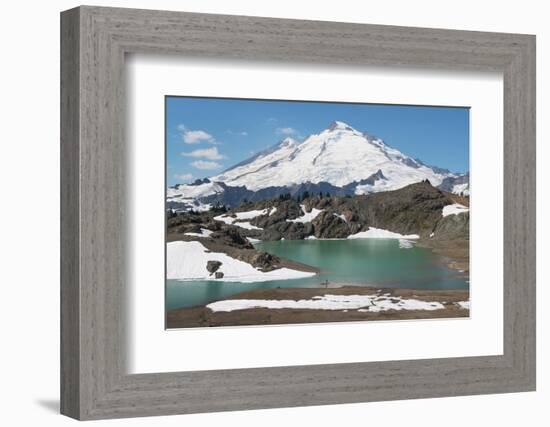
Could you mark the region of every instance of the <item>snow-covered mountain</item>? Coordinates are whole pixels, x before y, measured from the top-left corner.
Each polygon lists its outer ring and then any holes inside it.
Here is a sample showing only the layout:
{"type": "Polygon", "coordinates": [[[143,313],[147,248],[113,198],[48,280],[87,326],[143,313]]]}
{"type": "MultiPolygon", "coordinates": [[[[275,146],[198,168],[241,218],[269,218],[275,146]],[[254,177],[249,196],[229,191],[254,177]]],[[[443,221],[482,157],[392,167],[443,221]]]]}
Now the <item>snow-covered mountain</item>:
{"type": "Polygon", "coordinates": [[[433,186],[438,186],[445,182],[447,188],[456,181],[462,192],[467,187],[467,176],[453,173],[447,170],[427,165],[384,143],[381,139],[359,131],[342,121],[335,121],[329,127],[318,134],[311,135],[301,142],[288,137],[276,145],[245,160],[208,180],[190,185],[180,185],[168,190],[168,200],[200,198],[220,199],[219,194],[229,192],[234,194],[238,187],[240,195],[247,191],[247,197],[259,192],[265,197],[291,189],[290,193],[306,189],[319,190],[339,194],[362,194],[399,189],[407,185],[428,179],[433,186]]]}

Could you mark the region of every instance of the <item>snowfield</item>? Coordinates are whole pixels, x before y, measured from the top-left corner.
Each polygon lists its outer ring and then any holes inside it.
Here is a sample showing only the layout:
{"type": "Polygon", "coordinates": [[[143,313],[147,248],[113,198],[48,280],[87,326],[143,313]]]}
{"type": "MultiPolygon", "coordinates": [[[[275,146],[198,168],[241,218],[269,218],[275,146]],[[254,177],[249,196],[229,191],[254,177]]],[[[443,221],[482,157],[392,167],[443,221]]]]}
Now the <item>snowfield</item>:
{"type": "Polygon", "coordinates": [[[295,279],[314,276],[316,273],[298,271],[287,268],[282,268],[267,272],[263,272],[255,268],[250,264],[233,258],[224,253],[208,252],[205,246],[199,242],[193,241],[189,242],[179,241],[167,243],[167,279],[178,279],[183,281],[192,280],[213,280],[231,282],[237,281],[242,282],[257,282],[275,280],[295,279]],[[224,273],[224,277],[220,279],[214,279],[206,269],[207,262],[211,260],[223,262],[218,271],[224,273]]]}
{"type": "Polygon", "coordinates": [[[415,239],[419,239],[419,235],[415,234],[408,235],[404,235],[386,230],[372,227],[368,227],[370,228],[366,231],[360,232],[351,235],[346,238],[351,239],[375,238],[380,239],[403,239],[408,240],[415,239]]]}
{"type": "Polygon", "coordinates": [[[442,216],[445,217],[450,215],[454,215],[466,212],[469,212],[469,208],[460,204],[457,203],[445,206],[444,207],[442,211],[442,216]]]}
{"type": "Polygon", "coordinates": [[[356,194],[364,194],[376,191],[384,191],[397,189],[427,179],[435,186],[439,185],[445,177],[456,176],[451,173],[439,172],[387,145],[380,139],[359,131],[345,123],[337,121],[318,134],[311,135],[301,142],[287,138],[279,144],[254,156],[217,176],[211,177],[212,181],[222,182],[230,186],[244,186],[253,191],[272,186],[288,186],[309,182],[313,183],[326,182],[339,187],[368,178],[381,170],[385,179],[378,179],[372,184],[365,184],[357,187],[356,194]]]}
{"type": "Polygon", "coordinates": [[[306,208],[304,204],[300,205],[303,212],[303,215],[295,219],[287,220],[288,222],[305,223],[313,221],[313,220],[323,211],[315,208],[312,208],[311,212],[306,212],[306,208]]]}
{"type": "Polygon", "coordinates": [[[197,185],[181,184],[175,187],[168,187],[166,196],[168,202],[182,202],[186,199],[192,200],[198,198],[206,197],[215,194],[223,192],[224,190],[218,183],[211,182],[197,185]]]}
{"type": "Polygon", "coordinates": [[[430,302],[412,299],[405,299],[398,297],[392,297],[376,295],[326,295],[322,296],[316,296],[311,299],[297,300],[260,300],[246,299],[224,300],[211,303],[206,306],[214,312],[226,312],[257,308],[280,309],[302,309],[325,310],[357,310],[361,312],[377,312],[391,310],[435,310],[444,309],[444,306],[438,302],[430,302]]]}

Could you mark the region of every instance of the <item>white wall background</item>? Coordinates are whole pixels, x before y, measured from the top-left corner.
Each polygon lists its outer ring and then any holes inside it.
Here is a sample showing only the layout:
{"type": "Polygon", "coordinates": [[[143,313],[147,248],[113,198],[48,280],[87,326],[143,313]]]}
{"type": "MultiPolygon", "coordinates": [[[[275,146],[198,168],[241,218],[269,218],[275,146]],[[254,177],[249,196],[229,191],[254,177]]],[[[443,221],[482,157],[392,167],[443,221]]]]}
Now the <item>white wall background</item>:
{"type": "MultiPolygon", "coordinates": [[[[59,11],[79,5],[74,1],[48,1],[4,2],[0,27],[2,44],[2,62],[0,68],[0,147],[1,223],[0,312],[2,329],[0,359],[3,371],[0,377],[1,424],[11,426],[28,425],[63,426],[74,422],[58,414],[59,300],[59,11]]],[[[550,72],[550,31],[544,1],[524,0],[520,2],[465,0],[450,2],[424,0],[374,1],[340,0],[333,2],[284,0],[270,1],[239,0],[133,1],[112,0],[93,2],[98,5],[325,20],[492,31],[529,33],[537,35],[538,75],[538,248],[538,392],[526,393],[285,409],[108,421],[108,425],[125,426],[168,425],[207,426],[224,425],[257,426],[314,424],[318,426],[333,426],[337,424],[367,425],[450,426],[463,426],[489,422],[502,427],[523,425],[538,426],[549,425],[550,373],[547,362],[550,339],[547,326],[550,316],[545,301],[550,295],[545,286],[550,280],[550,275],[541,269],[550,254],[542,243],[549,234],[549,227],[542,218],[548,214],[548,192],[543,184],[550,181],[548,143],[549,125],[543,121],[550,115],[548,84],[550,72]]]]}

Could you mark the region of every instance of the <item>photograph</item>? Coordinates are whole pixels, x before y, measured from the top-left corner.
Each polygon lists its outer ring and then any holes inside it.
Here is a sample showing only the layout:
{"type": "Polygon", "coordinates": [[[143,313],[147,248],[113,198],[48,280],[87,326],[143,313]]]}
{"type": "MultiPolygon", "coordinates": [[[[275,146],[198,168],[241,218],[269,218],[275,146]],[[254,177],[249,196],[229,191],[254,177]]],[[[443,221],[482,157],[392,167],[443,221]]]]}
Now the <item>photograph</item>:
{"type": "Polygon", "coordinates": [[[293,324],[328,322],[469,317],[470,310],[469,287],[469,227],[470,205],[469,160],[469,107],[422,106],[355,103],[165,96],[166,190],[166,328],[293,324]]]}

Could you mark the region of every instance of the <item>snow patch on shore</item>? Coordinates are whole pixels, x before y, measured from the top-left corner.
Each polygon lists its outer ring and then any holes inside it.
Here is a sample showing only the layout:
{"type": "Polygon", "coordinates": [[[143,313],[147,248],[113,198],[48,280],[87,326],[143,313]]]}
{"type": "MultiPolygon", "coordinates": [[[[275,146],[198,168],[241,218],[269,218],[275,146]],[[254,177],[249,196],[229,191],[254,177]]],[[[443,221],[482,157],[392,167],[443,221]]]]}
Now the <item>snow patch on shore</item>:
{"type": "Polygon", "coordinates": [[[292,279],[310,277],[315,275],[315,273],[309,272],[304,272],[287,268],[282,268],[266,272],[262,272],[246,262],[235,259],[224,253],[208,252],[206,247],[199,242],[195,241],[187,242],[181,241],[167,243],[167,279],[178,279],[183,281],[192,280],[212,280],[232,282],[236,281],[241,282],[259,282],[263,281],[292,279]],[[220,279],[214,279],[206,269],[207,261],[220,261],[222,264],[218,271],[224,273],[224,277],[220,279]]]}
{"type": "Polygon", "coordinates": [[[438,302],[431,302],[412,299],[405,299],[398,297],[382,297],[378,295],[328,295],[315,296],[311,299],[295,300],[264,300],[244,299],[224,300],[211,303],[206,306],[214,312],[228,312],[232,311],[258,308],[279,309],[304,309],[327,310],[357,310],[360,312],[377,312],[391,310],[435,310],[444,309],[444,306],[438,302]]]}
{"type": "Polygon", "coordinates": [[[350,235],[346,238],[351,239],[371,238],[388,239],[404,239],[409,240],[414,239],[418,239],[420,235],[414,234],[408,235],[404,235],[386,230],[372,227],[368,227],[370,228],[366,231],[358,232],[358,233],[350,235]]]}
{"type": "Polygon", "coordinates": [[[314,208],[309,212],[306,212],[306,208],[304,204],[300,205],[304,214],[301,216],[295,219],[287,220],[289,222],[294,222],[305,223],[313,221],[313,220],[323,211],[318,209],[314,208]]]}
{"type": "Polygon", "coordinates": [[[465,309],[470,309],[470,301],[460,301],[456,303],[460,308],[465,309]]]}
{"type": "Polygon", "coordinates": [[[460,204],[456,203],[450,205],[444,206],[442,212],[442,216],[445,217],[451,215],[456,215],[462,213],[469,212],[469,208],[460,204]]]}

